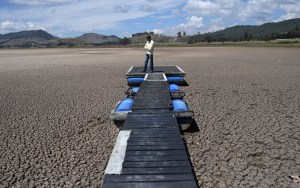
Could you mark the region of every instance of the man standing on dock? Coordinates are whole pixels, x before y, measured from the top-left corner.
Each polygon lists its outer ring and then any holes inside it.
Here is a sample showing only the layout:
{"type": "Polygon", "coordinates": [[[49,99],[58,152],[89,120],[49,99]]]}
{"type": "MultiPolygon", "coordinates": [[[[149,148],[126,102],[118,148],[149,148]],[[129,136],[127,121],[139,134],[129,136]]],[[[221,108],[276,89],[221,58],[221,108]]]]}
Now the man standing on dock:
{"type": "Polygon", "coordinates": [[[146,72],[148,64],[149,58],[150,60],[150,70],[153,74],[154,70],[153,65],[153,58],[154,46],[154,42],[155,41],[151,40],[151,36],[149,35],[146,37],[147,41],[144,47],[147,51],[146,52],[146,60],[145,60],[143,72],[146,72]]]}

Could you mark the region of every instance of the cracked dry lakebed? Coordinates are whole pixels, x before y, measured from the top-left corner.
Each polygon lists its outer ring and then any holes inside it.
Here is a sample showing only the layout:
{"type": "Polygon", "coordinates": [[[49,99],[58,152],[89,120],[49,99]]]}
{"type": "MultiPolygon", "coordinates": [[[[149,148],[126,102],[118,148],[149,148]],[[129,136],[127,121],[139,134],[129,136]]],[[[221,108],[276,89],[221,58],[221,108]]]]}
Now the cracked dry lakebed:
{"type": "MultiPolygon", "coordinates": [[[[110,112],[118,101],[125,97],[124,92],[127,88],[125,73],[132,66],[142,66],[145,54],[144,49],[132,48],[93,48],[77,49],[0,49],[0,187],[101,187],[106,166],[119,131],[109,119],[110,112]]],[[[300,163],[300,48],[223,47],[207,47],[177,48],[156,48],[154,59],[155,65],[178,65],[187,73],[186,77],[189,87],[182,88],[186,93],[185,99],[194,113],[195,124],[200,130],[183,133],[184,138],[199,186],[204,187],[299,187],[300,163]]]]}

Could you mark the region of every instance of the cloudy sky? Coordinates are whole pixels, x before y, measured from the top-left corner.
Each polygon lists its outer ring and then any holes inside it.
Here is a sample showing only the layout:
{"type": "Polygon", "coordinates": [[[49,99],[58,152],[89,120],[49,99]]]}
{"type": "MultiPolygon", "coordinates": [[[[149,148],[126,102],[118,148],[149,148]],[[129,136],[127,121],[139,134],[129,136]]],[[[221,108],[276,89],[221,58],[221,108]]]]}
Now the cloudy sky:
{"type": "Polygon", "coordinates": [[[219,30],[228,27],[236,25],[258,25],[268,22],[275,22],[293,18],[300,18],[300,0],[175,0],[74,0],[0,0],[0,34],[25,30],[30,30],[41,29],[60,37],[69,37],[78,36],[84,33],[93,32],[109,35],[116,35],[120,37],[129,36],[135,32],[153,31],[157,33],[168,35],[175,35],[179,31],[184,31],[188,34],[202,33],[219,30]]]}

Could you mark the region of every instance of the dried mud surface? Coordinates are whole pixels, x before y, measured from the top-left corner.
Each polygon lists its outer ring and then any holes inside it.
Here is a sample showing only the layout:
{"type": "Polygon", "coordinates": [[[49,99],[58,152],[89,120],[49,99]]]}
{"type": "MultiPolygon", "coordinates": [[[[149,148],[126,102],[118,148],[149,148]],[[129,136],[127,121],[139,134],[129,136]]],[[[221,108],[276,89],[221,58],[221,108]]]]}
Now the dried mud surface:
{"type": "MultiPolygon", "coordinates": [[[[144,49],[32,49],[30,50],[0,50],[0,187],[101,187],[104,171],[118,133],[117,128],[108,120],[110,111],[118,101],[125,97],[126,84],[125,73],[131,65],[142,65],[144,60],[144,49]]],[[[236,48],[232,47],[208,48],[156,48],[155,65],[178,65],[184,69],[187,74],[187,80],[190,86],[182,88],[187,94],[185,99],[195,114],[195,121],[200,131],[183,133],[198,182],[201,187],[300,187],[288,176],[300,176],[300,50],[293,48],[236,48]]]]}

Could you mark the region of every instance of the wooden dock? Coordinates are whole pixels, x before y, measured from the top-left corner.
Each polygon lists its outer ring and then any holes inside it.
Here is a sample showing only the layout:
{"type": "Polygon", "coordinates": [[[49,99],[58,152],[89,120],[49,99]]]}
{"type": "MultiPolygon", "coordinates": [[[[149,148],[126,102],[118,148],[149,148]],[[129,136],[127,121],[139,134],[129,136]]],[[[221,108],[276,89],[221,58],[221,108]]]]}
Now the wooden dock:
{"type": "Polygon", "coordinates": [[[126,137],[123,141],[118,141],[121,137],[117,139],[116,145],[125,144],[125,150],[122,146],[115,146],[114,150],[105,173],[103,188],[185,188],[197,188],[198,186],[196,182],[186,148],[181,135],[179,126],[172,108],[172,103],[169,90],[169,85],[163,73],[148,74],[147,80],[142,83],[138,92],[135,97],[132,112],[128,114],[123,127],[120,133],[125,133],[126,137]],[[116,151],[118,147],[124,150],[122,151],[116,151]]]}

